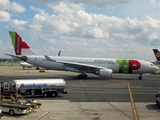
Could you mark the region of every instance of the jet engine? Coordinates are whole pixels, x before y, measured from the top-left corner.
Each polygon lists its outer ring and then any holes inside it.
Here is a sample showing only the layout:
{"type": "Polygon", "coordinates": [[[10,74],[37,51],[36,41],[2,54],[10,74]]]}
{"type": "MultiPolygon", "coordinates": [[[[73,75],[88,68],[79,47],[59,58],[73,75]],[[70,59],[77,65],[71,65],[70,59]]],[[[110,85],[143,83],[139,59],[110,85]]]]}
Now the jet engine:
{"type": "Polygon", "coordinates": [[[95,74],[103,77],[111,77],[112,75],[112,71],[113,73],[112,69],[103,68],[105,69],[101,69],[97,70],[95,74]]]}

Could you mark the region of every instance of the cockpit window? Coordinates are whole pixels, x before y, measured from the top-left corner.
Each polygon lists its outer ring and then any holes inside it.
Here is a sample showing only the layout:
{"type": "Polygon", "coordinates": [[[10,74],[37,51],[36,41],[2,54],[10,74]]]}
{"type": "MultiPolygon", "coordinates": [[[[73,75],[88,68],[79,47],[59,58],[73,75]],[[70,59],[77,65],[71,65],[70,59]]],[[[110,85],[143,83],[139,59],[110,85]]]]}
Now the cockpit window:
{"type": "Polygon", "coordinates": [[[150,66],[154,66],[154,64],[150,64],[150,66]]]}

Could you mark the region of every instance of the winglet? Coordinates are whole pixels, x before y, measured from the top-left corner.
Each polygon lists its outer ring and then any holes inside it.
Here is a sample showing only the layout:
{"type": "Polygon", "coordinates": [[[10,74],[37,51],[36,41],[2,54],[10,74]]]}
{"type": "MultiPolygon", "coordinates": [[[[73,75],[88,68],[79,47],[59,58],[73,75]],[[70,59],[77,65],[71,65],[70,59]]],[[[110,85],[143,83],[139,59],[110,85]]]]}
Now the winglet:
{"type": "Polygon", "coordinates": [[[50,61],[56,62],[56,60],[51,59],[49,56],[45,55],[44,55],[47,60],[50,61]]]}

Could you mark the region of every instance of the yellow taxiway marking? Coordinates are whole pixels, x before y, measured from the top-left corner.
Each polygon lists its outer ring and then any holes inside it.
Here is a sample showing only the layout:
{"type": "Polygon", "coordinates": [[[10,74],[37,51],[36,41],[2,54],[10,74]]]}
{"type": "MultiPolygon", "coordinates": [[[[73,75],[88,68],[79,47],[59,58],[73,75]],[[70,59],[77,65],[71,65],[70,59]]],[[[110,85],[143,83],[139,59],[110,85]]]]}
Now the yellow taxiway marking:
{"type": "Polygon", "coordinates": [[[130,98],[132,109],[133,114],[134,118],[134,120],[139,120],[139,119],[135,105],[132,95],[131,88],[130,90],[130,85],[131,84],[127,83],[128,87],[128,91],[129,91],[130,98]]]}

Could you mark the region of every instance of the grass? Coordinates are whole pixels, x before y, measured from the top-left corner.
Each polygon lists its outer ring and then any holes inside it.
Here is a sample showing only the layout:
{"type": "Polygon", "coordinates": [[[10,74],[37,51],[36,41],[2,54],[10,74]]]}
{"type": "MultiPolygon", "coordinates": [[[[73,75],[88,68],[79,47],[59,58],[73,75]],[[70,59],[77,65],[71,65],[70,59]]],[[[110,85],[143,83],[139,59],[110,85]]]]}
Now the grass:
{"type": "Polygon", "coordinates": [[[0,62],[0,66],[20,66],[20,63],[18,62],[0,62]]]}

